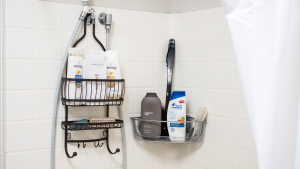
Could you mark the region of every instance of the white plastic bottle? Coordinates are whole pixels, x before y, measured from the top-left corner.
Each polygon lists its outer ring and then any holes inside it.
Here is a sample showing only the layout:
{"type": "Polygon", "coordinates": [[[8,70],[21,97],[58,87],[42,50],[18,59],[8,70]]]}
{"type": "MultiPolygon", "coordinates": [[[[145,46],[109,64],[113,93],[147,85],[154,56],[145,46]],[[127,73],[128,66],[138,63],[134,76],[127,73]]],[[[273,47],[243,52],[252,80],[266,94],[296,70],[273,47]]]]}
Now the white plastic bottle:
{"type": "Polygon", "coordinates": [[[177,141],[181,142],[185,141],[185,137],[186,125],[184,121],[186,121],[186,106],[185,91],[173,91],[172,95],[171,96],[168,108],[167,117],[167,121],[175,121],[173,122],[168,123],[168,130],[171,141],[177,141]]]}
{"type": "MultiPolygon", "coordinates": [[[[107,79],[121,79],[121,71],[120,64],[119,60],[118,51],[111,50],[107,50],[105,53],[107,64],[107,79]]],[[[119,99],[121,95],[122,87],[122,83],[116,82],[108,82],[107,85],[106,99],[119,99]]]]}
{"type": "MultiPolygon", "coordinates": [[[[79,48],[69,48],[69,52],[67,70],[67,78],[80,79],[82,79],[82,75],[83,59],[83,54],[84,50],[79,48]]],[[[80,99],[82,96],[81,89],[82,85],[82,81],[78,80],[79,81],[68,81],[66,86],[67,86],[66,98],[69,99],[80,99]]],[[[79,103],[70,101],[71,102],[66,104],[70,105],[79,105],[79,103]]]]}

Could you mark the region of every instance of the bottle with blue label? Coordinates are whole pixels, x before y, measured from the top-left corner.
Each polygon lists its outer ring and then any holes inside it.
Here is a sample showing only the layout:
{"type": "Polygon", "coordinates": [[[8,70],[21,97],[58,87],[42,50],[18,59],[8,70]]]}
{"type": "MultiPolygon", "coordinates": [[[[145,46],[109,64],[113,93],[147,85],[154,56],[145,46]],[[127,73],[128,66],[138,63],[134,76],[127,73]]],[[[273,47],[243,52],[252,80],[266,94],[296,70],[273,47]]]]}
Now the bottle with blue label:
{"type": "Polygon", "coordinates": [[[167,121],[171,121],[173,122],[168,122],[168,130],[171,142],[172,141],[183,141],[185,140],[185,136],[186,124],[184,121],[186,121],[186,106],[185,91],[173,91],[169,104],[168,108],[167,117],[167,121]]]}

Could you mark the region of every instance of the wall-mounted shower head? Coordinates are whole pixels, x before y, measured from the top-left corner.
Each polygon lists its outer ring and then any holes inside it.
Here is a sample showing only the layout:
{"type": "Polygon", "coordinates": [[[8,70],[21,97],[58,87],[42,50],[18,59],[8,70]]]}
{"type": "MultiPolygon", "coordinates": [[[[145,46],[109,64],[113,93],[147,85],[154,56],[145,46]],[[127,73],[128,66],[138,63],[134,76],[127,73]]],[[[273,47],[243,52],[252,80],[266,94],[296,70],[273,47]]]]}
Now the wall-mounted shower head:
{"type": "Polygon", "coordinates": [[[100,24],[105,25],[105,28],[107,32],[109,32],[111,28],[112,18],[112,14],[101,13],[98,18],[98,19],[100,23],[100,24]]]}

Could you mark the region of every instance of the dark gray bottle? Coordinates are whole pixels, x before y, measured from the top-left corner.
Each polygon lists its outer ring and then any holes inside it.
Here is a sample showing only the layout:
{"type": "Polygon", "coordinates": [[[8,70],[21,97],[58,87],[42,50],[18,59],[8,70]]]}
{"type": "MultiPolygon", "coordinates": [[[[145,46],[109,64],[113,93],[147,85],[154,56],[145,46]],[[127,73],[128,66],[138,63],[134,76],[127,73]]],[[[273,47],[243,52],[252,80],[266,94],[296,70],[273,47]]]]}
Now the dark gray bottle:
{"type": "MultiPolygon", "coordinates": [[[[150,120],[154,120],[161,121],[162,116],[161,107],[161,100],[157,97],[156,93],[147,93],[145,97],[143,99],[141,103],[141,119],[150,120]]],[[[151,136],[160,136],[161,134],[161,123],[159,122],[143,122],[142,120],[140,130],[142,135],[146,136],[150,136],[148,137],[142,137],[145,139],[151,139],[151,136]]]]}

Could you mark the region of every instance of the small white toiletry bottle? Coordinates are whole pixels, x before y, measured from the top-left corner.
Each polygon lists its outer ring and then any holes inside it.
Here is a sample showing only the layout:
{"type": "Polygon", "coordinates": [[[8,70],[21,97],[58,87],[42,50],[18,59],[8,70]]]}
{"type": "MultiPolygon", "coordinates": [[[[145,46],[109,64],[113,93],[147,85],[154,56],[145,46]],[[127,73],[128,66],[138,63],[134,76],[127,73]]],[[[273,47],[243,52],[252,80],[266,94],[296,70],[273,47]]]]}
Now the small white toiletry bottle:
{"type": "MultiPolygon", "coordinates": [[[[106,59],[104,53],[105,52],[99,51],[100,52],[94,51],[87,51],[85,56],[89,56],[88,58],[84,59],[83,70],[83,78],[86,79],[106,79],[107,77],[107,70],[106,59]]],[[[106,82],[104,81],[85,81],[87,82],[83,82],[83,99],[89,100],[90,99],[105,99],[106,86],[106,82]]],[[[89,105],[104,105],[104,102],[87,102],[84,104],[89,105]]]]}
{"type": "MultiPolygon", "coordinates": [[[[111,50],[107,50],[105,53],[107,64],[107,79],[121,79],[121,75],[120,64],[119,60],[118,51],[111,50]]],[[[122,83],[118,82],[108,82],[107,85],[106,99],[119,99],[121,96],[122,90],[122,83]]]]}
{"type": "Polygon", "coordinates": [[[186,106],[185,91],[173,91],[172,95],[171,96],[168,108],[167,117],[167,121],[171,121],[173,122],[168,122],[168,130],[171,142],[172,141],[176,141],[181,142],[185,141],[185,139],[186,123],[183,121],[186,121],[186,106]]]}
{"type": "MultiPolygon", "coordinates": [[[[67,70],[67,78],[80,79],[82,79],[82,74],[83,60],[83,56],[84,50],[79,48],[69,48],[69,52],[67,70]]],[[[82,85],[82,81],[78,80],[79,81],[67,81],[68,84],[66,86],[66,98],[69,99],[80,99],[82,95],[81,90],[82,85]]],[[[80,103],[71,101],[68,103],[67,101],[67,105],[80,105],[78,104],[80,103]]]]}

